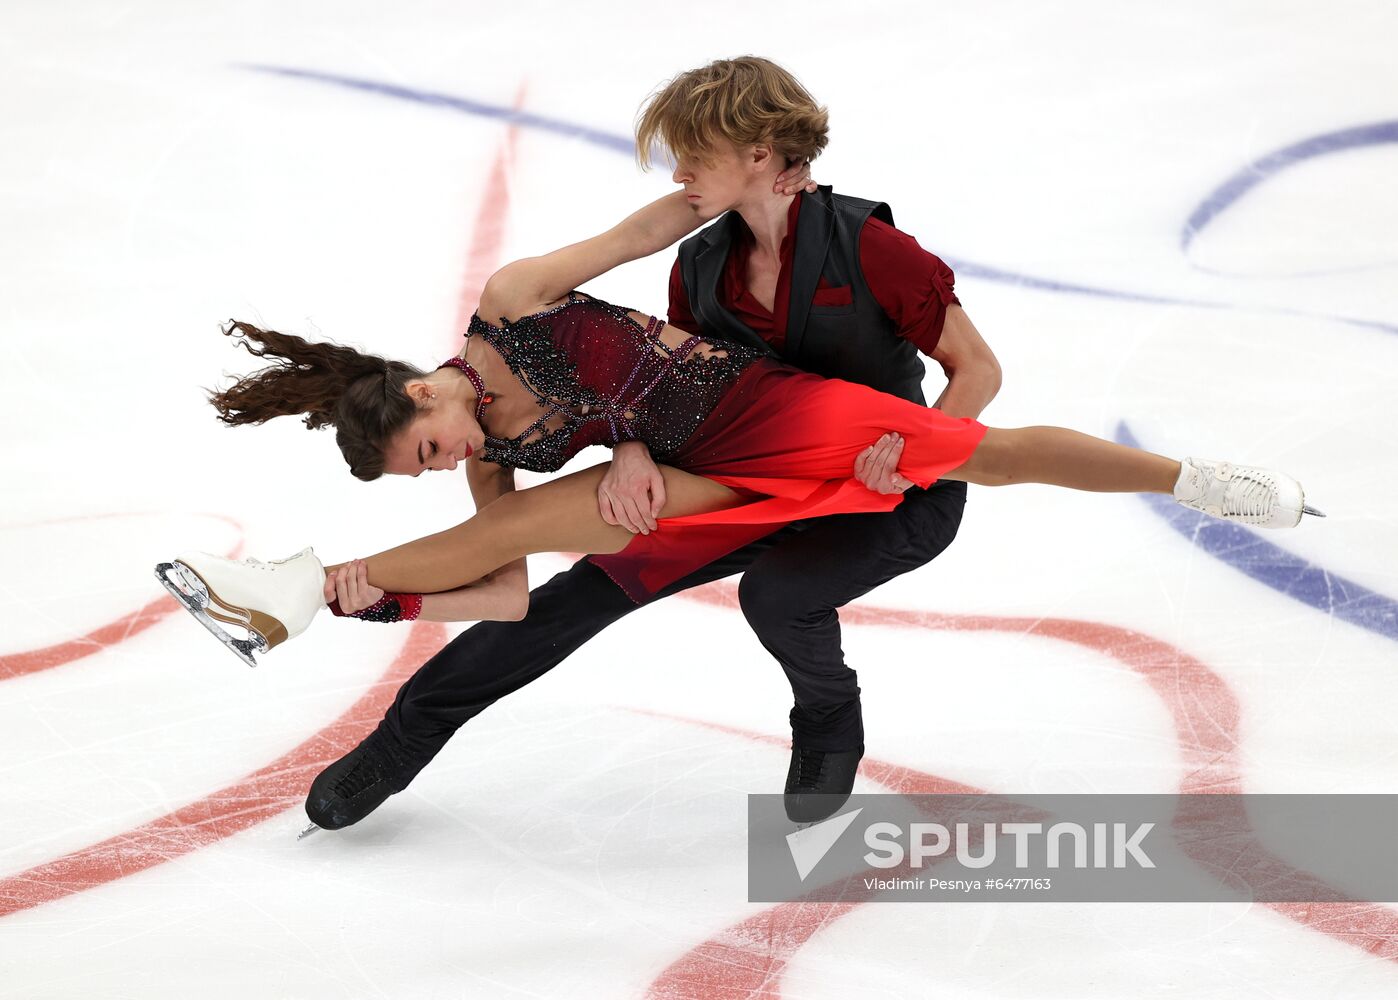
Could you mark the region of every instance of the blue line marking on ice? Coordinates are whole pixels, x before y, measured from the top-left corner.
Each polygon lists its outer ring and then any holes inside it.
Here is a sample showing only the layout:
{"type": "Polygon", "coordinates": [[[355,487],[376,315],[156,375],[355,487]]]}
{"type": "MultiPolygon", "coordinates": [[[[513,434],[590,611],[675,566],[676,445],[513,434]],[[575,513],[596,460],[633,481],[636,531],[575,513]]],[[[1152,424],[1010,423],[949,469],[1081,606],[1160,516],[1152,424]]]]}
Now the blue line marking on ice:
{"type": "MultiPolygon", "coordinates": [[[[1324,612],[1384,636],[1398,640],[1398,602],[1331,573],[1272,544],[1240,526],[1210,518],[1176,504],[1171,498],[1150,494],[1143,498],[1170,526],[1215,557],[1272,588],[1324,612]]],[[[244,64],[244,69],[321,82],[482,116],[583,141],[630,156],[635,148],[630,138],[557,119],[454,96],[346,76],[285,67],[244,64]]],[[[1323,135],[1289,146],[1255,162],[1212,192],[1191,215],[1182,242],[1186,248],[1193,235],[1255,185],[1284,167],[1308,158],[1343,149],[1398,140],[1398,122],[1387,122],[1323,135]]],[[[1321,316],[1288,309],[1191,300],[1087,286],[1014,273],[968,261],[945,258],[958,274],[1034,289],[1126,301],[1210,308],[1244,308],[1289,315],[1310,316],[1398,334],[1398,325],[1340,316],[1321,316]]],[[[1117,429],[1117,441],[1138,446],[1124,421],[1117,429]]]]}
{"type": "Polygon", "coordinates": [[[1190,299],[1096,287],[1019,274],[965,260],[946,256],[944,260],[959,277],[975,277],[1022,287],[1060,293],[1085,295],[1105,299],[1169,305],[1180,305],[1198,308],[1238,310],[1321,319],[1391,333],[1398,333],[1398,325],[1375,320],[1312,313],[1300,310],[1264,305],[1241,305],[1224,302],[1190,299]]]}
{"type": "MultiPolygon", "coordinates": [[[[324,83],[398,99],[435,106],[539,130],[574,139],[629,156],[634,155],[634,141],[629,137],[499,105],[377,81],[311,70],[255,64],[241,64],[243,69],[324,83]]],[[[947,257],[946,261],[959,275],[1004,283],[1020,287],[1124,301],[1218,309],[1246,308],[1253,311],[1323,319],[1398,334],[1398,325],[1373,320],[1311,313],[1290,309],[1266,306],[1249,306],[1103,288],[1014,273],[986,265],[947,257]]]]}
{"type": "MultiPolygon", "coordinates": [[[[1252,530],[1193,511],[1160,494],[1142,494],[1142,498],[1169,526],[1212,556],[1278,592],[1342,620],[1391,639],[1398,639],[1398,601],[1337,575],[1270,542],[1252,530]]],[[[1120,443],[1133,447],[1141,447],[1124,421],[1117,426],[1115,438],[1120,443]]]]}
{"type": "MultiPolygon", "coordinates": [[[[427,91],[366,79],[303,69],[244,63],[242,69],[314,81],[449,109],[543,131],[578,140],[630,156],[634,154],[634,143],[630,137],[607,132],[563,120],[442,93],[427,91]]],[[[1125,301],[1219,309],[1246,308],[1257,311],[1330,320],[1391,333],[1398,333],[1398,325],[1365,319],[1315,314],[1289,309],[1264,306],[1240,307],[1230,303],[1198,300],[1102,288],[1019,274],[988,266],[948,257],[946,261],[958,274],[1029,288],[1125,301]]]]}
{"type": "Polygon", "coordinates": [[[442,93],[430,92],[382,82],[309,70],[243,63],[242,68],[265,73],[310,80],[449,109],[580,140],[614,151],[630,155],[634,152],[634,143],[631,139],[563,120],[442,93]]]}
{"type": "Polygon", "coordinates": [[[1252,189],[1286,168],[1316,157],[1367,146],[1398,142],[1398,121],[1386,121],[1318,135],[1284,147],[1250,163],[1207,195],[1189,216],[1182,230],[1180,240],[1181,249],[1187,251],[1195,236],[1219,215],[1252,189]]]}

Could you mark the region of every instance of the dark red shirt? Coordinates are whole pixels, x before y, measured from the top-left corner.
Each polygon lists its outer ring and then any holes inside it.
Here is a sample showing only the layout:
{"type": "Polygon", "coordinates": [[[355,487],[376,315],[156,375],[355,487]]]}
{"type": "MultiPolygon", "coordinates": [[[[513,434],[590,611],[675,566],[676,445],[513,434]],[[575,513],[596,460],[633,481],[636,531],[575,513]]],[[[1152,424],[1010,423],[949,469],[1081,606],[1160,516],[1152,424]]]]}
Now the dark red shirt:
{"type": "MultiPolygon", "coordinates": [[[[941,335],[948,304],[961,304],[954,292],[954,272],[939,258],[923,249],[912,236],[871,217],[864,223],[859,242],[860,262],[866,284],[901,336],[915,344],[922,353],[930,357],[941,335]]],[[[788,231],[779,249],[780,265],[772,311],[767,310],[746,287],[747,264],[756,239],[744,225],[741,236],[730,250],[719,288],[720,304],[779,351],[784,347],[787,331],[793,251],[803,195],[796,196],[788,213],[788,231]]],[[[671,271],[668,322],[684,331],[700,332],[683,285],[677,260],[671,271]]],[[[838,305],[850,302],[850,288],[832,288],[822,276],[814,296],[813,305],[838,305]]]]}

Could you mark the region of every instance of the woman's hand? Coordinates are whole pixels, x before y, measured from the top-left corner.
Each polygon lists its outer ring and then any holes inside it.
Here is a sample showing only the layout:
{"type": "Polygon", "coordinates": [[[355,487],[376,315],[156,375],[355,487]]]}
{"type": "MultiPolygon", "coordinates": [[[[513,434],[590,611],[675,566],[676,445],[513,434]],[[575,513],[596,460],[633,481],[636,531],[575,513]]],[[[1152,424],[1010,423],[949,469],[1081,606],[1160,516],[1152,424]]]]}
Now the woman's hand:
{"type": "Polygon", "coordinates": [[[897,473],[897,468],[904,446],[904,440],[900,435],[890,432],[859,454],[855,464],[855,477],[868,488],[881,494],[903,493],[914,484],[897,473]]]}
{"type": "Polygon", "coordinates": [[[819,186],[811,177],[809,160],[801,163],[790,166],[776,178],[774,186],[774,194],[793,195],[802,190],[808,193],[814,193],[819,186]]]}
{"type": "Polygon", "coordinates": [[[598,487],[599,510],[605,523],[624,527],[629,531],[646,535],[658,528],[656,518],[664,506],[666,498],[663,476],[653,461],[645,444],[641,442],[623,442],[614,448],[610,467],[598,487]]]}
{"type": "Polygon", "coordinates": [[[367,565],[364,560],[354,560],[338,567],[327,575],[324,588],[324,597],[327,603],[337,600],[342,614],[349,615],[372,606],[383,597],[385,591],[369,584],[367,578],[367,565]]]}

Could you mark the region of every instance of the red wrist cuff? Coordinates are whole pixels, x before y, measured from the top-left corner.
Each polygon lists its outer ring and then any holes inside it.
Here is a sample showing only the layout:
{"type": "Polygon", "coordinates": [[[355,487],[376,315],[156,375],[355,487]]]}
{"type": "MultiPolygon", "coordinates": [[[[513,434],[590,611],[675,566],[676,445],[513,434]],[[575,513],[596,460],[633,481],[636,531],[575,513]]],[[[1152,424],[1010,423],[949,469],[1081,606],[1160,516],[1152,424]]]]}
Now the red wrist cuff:
{"type": "Polygon", "coordinates": [[[423,595],[419,594],[386,593],[375,604],[353,613],[348,614],[342,611],[337,599],[331,601],[327,606],[335,617],[353,617],[362,620],[384,623],[416,620],[421,612],[423,595]]]}

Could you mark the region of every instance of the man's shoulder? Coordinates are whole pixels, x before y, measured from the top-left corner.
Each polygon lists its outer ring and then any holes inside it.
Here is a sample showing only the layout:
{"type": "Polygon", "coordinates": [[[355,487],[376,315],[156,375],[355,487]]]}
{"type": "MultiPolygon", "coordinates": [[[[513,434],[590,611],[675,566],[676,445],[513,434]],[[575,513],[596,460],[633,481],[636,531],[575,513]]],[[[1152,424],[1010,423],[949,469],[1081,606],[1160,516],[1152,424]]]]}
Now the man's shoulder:
{"type": "Polygon", "coordinates": [[[840,211],[850,216],[868,220],[877,220],[891,227],[894,223],[891,209],[887,202],[836,192],[828,186],[822,186],[816,193],[805,196],[831,211],[840,211]]]}

